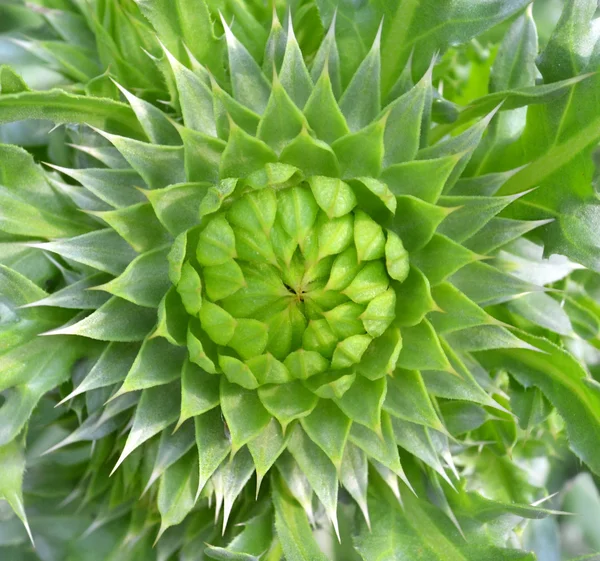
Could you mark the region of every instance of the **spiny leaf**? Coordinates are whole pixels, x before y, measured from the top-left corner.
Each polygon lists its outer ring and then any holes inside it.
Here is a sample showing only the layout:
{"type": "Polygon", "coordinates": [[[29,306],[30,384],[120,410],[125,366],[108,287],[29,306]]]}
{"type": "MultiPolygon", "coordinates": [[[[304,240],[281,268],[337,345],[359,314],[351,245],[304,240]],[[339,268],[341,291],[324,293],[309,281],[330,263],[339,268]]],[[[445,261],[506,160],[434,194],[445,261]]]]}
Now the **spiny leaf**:
{"type": "Polygon", "coordinates": [[[221,407],[231,435],[231,444],[234,453],[245,444],[250,441],[260,433],[268,423],[271,418],[255,391],[245,389],[237,385],[229,383],[226,378],[222,376],[221,383],[221,407]]]}
{"type": "Polygon", "coordinates": [[[180,407],[180,391],[178,382],[174,382],[168,385],[149,388],[143,390],[133,421],[133,425],[118,461],[112,471],[113,474],[121,464],[135,449],[156,434],[162,431],[177,420],[180,407]]]}
{"type": "Polygon", "coordinates": [[[386,379],[382,378],[375,380],[369,380],[359,375],[350,388],[340,399],[335,401],[340,408],[352,421],[366,426],[378,433],[380,429],[381,417],[381,409],[385,398],[386,388],[386,379]]]}
{"type": "Polygon", "coordinates": [[[312,441],[316,443],[326,454],[339,471],[342,463],[342,459],[351,424],[351,420],[344,414],[340,410],[332,401],[326,400],[319,400],[318,404],[308,416],[304,417],[301,421],[302,426],[312,441]]]}
{"type": "Polygon", "coordinates": [[[287,38],[283,61],[280,73],[281,83],[288,93],[293,102],[302,110],[312,90],[312,81],[309,73],[306,67],[303,56],[294,34],[291,16],[288,21],[287,38]]]}
{"type": "Polygon", "coordinates": [[[231,450],[231,444],[227,435],[226,425],[223,420],[221,412],[217,409],[213,409],[194,417],[196,437],[196,442],[199,458],[199,483],[195,498],[197,500],[209,479],[213,474],[231,450]]]}
{"type": "Polygon", "coordinates": [[[173,125],[167,118],[164,113],[149,103],[137,97],[115,81],[115,83],[135,113],[139,122],[148,138],[153,144],[174,145],[179,144],[179,137],[173,125]]]}
{"type": "Polygon", "coordinates": [[[288,432],[285,437],[279,424],[275,419],[271,419],[270,421],[258,436],[248,443],[247,447],[252,456],[256,470],[257,476],[257,496],[259,491],[262,480],[285,449],[291,433],[288,432]]]}
{"type": "Polygon", "coordinates": [[[252,110],[258,114],[262,114],[267,105],[270,94],[270,86],[257,63],[248,52],[244,46],[240,43],[231,31],[228,25],[222,19],[228,51],[230,70],[232,78],[232,86],[235,98],[252,110]]]}
{"type": "Polygon", "coordinates": [[[177,88],[178,99],[181,109],[185,126],[195,131],[214,137],[217,131],[214,112],[212,91],[206,81],[180,63],[168,50],[163,49],[173,72],[177,88]]]}
{"type": "Polygon", "coordinates": [[[284,431],[289,424],[295,419],[302,418],[311,414],[318,402],[318,398],[298,381],[295,381],[284,384],[275,384],[268,386],[259,388],[258,393],[260,400],[268,412],[280,422],[284,431]]]}
{"type": "Polygon", "coordinates": [[[384,409],[393,415],[411,422],[421,424],[442,431],[444,430],[439,418],[435,411],[422,378],[418,371],[398,370],[393,377],[388,378],[386,398],[384,404],[384,409]]]}
{"type": "Polygon", "coordinates": [[[384,117],[372,123],[355,133],[351,133],[334,141],[332,147],[340,163],[342,170],[342,177],[349,178],[365,176],[370,177],[378,177],[381,170],[384,153],[384,146],[383,141],[385,128],[386,114],[384,117]]]}
{"type": "Polygon", "coordinates": [[[150,144],[127,137],[108,133],[100,130],[94,129],[112,143],[129,163],[133,169],[137,171],[151,189],[161,188],[173,184],[180,183],[186,181],[184,165],[184,152],[182,146],[170,146],[150,144]]]}
{"type": "Polygon", "coordinates": [[[297,426],[291,436],[288,446],[289,450],[306,476],[315,493],[323,505],[328,517],[332,523],[339,540],[339,534],[336,509],[337,505],[338,481],[335,467],[322,450],[308,438],[304,431],[297,426]]]}
{"type": "Polygon", "coordinates": [[[126,378],[117,395],[129,392],[166,384],[180,378],[184,359],[186,354],[184,349],[172,345],[162,337],[144,340],[137,357],[129,371],[126,378]]]}
{"type": "Polygon", "coordinates": [[[132,261],[121,275],[105,284],[94,286],[94,290],[102,290],[141,306],[156,308],[167,291],[170,285],[168,276],[167,257],[168,248],[159,248],[138,256],[132,261]]]}
{"type": "Polygon", "coordinates": [[[186,60],[186,52],[184,47],[189,48],[194,57],[201,62],[208,65],[214,73],[221,72],[222,44],[213,36],[213,27],[206,4],[191,7],[189,3],[182,0],[176,0],[176,5],[166,0],[161,0],[157,2],[146,0],[135,0],[142,12],[152,23],[157,31],[160,38],[171,51],[177,54],[181,60],[186,60]]]}
{"type": "Polygon", "coordinates": [[[151,474],[144,491],[147,491],[152,485],[156,481],[164,474],[165,470],[179,460],[195,444],[194,429],[194,425],[191,421],[183,424],[174,434],[170,434],[167,430],[162,432],[156,457],[151,474]]]}
{"type": "Polygon", "coordinates": [[[273,499],[275,507],[275,527],[287,559],[291,561],[302,561],[309,559],[316,561],[326,561],[326,557],[320,550],[314,537],[303,509],[289,495],[279,477],[275,475],[272,479],[273,483],[273,499]]]}
{"type": "Polygon", "coordinates": [[[125,342],[140,341],[148,334],[156,320],[156,310],[139,306],[117,297],[113,297],[90,315],[72,324],[45,333],[45,335],[77,335],[103,341],[125,342]]]}
{"type": "Polygon", "coordinates": [[[59,403],[59,405],[78,395],[96,389],[113,385],[125,379],[139,351],[139,345],[134,343],[122,343],[112,342],[107,345],[94,365],[87,375],[76,388],[59,403]]]}
{"type": "Polygon", "coordinates": [[[134,169],[109,169],[101,168],[73,169],[47,164],[51,167],[76,180],[97,197],[115,208],[126,207],[143,201],[143,196],[135,187],[143,188],[146,184],[134,169]]]}
{"type": "Polygon", "coordinates": [[[195,503],[195,492],[197,487],[198,473],[196,469],[197,457],[197,450],[190,450],[187,454],[177,461],[167,469],[161,478],[157,501],[161,517],[161,525],[157,539],[161,536],[166,529],[181,522],[192,509],[195,503]]]}
{"type": "Polygon", "coordinates": [[[25,469],[25,459],[23,451],[20,445],[16,441],[0,446],[0,466],[2,469],[2,477],[0,481],[0,497],[7,501],[15,513],[24,524],[30,539],[33,545],[33,539],[26,515],[23,500],[23,494],[22,490],[23,476],[25,469]]]}
{"type": "Polygon", "coordinates": [[[350,131],[343,115],[336,101],[329,72],[326,67],[320,75],[312,92],[304,108],[304,113],[311,128],[321,140],[331,143],[349,133],[350,131]]]}
{"type": "Polygon", "coordinates": [[[32,244],[30,245],[56,253],[64,257],[114,275],[119,275],[135,257],[135,252],[117,233],[110,229],[103,229],[67,239],[44,243],[32,244]]]}
{"type": "Polygon", "coordinates": [[[271,92],[268,103],[260,122],[257,133],[258,138],[267,143],[276,153],[280,153],[286,144],[298,135],[304,126],[305,120],[302,113],[294,103],[282,85],[279,79],[275,75],[271,92]]]}
{"type": "Polygon", "coordinates": [[[379,113],[381,108],[380,93],[380,47],[381,25],[371,49],[357,70],[342,96],[339,105],[342,112],[351,131],[357,131],[365,127],[373,121],[379,113]]]}
{"type": "Polygon", "coordinates": [[[118,121],[134,132],[141,130],[135,115],[130,106],[123,103],[104,98],[90,97],[68,93],[62,90],[55,89],[47,91],[28,91],[11,94],[5,94],[0,97],[0,122],[5,123],[34,118],[52,120],[58,123],[84,123],[96,126],[103,127],[108,119],[118,121]]]}
{"type": "Polygon", "coordinates": [[[324,175],[330,177],[338,177],[340,174],[340,165],[335,153],[325,142],[315,139],[303,128],[299,135],[285,147],[280,156],[280,161],[294,166],[303,171],[306,176],[317,175],[324,175]]]}

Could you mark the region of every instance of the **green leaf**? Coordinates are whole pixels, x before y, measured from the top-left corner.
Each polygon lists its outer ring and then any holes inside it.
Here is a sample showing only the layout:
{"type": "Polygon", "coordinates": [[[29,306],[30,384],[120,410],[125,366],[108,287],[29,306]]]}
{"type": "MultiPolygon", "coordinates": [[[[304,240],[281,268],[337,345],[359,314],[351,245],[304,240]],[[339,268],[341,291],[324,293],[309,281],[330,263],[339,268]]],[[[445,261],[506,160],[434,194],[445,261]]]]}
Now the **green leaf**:
{"type": "Polygon", "coordinates": [[[202,301],[202,284],[200,276],[194,267],[189,262],[185,262],[181,271],[181,276],[177,285],[176,289],[180,296],[186,311],[191,315],[197,315],[201,309],[202,301]]]}
{"type": "Polygon", "coordinates": [[[137,97],[116,82],[116,85],[134,111],[140,124],[149,140],[154,144],[172,145],[176,145],[180,143],[179,136],[175,128],[162,111],[161,111],[148,102],[137,97]]]}
{"type": "Polygon", "coordinates": [[[178,419],[180,408],[180,391],[178,382],[174,382],[168,385],[149,388],[143,390],[133,420],[133,424],[124,447],[118,461],[112,471],[113,474],[124,460],[137,448],[153,436],[162,431],[178,419]]]}
{"type": "Polygon", "coordinates": [[[451,368],[445,355],[435,331],[429,322],[424,318],[420,323],[414,326],[401,329],[402,335],[403,345],[398,362],[399,367],[409,370],[438,370],[451,371],[451,368]]]}
{"type": "Polygon", "coordinates": [[[229,453],[231,449],[231,444],[227,436],[227,429],[222,417],[221,411],[215,408],[195,417],[196,442],[199,459],[199,483],[195,498],[197,500],[209,479],[217,469],[229,453]]]}
{"type": "Polygon", "coordinates": [[[370,51],[360,65],[341,97],[339,105],[342,112],[351,131],[355,132],[365,127],[375,120],[381,109],[380,90],[380,45],[381,27],[380,27],[370,51]]]}
{"type": "Polygon", "coordinates": [[[349,185],[341,180],[327,177],[317,176],[309,177],[309,185],[317,203],[330,219],[337,218],[347,214],[354,208],[357,203],[356,197],[353,191],[349,185]]]}
{"type": "Polygon", "coordinates": [[[331,146],[339,161],[343,178],[370,177],[378,177],[382,167],[384,152],[384,136],[386,121],[386,115],[383,117],[355,133],[351,133],[334,141],[331,146]]]}
{"type": "Polygon", "coordinates": [[[189,422],[180,427],[175,433],[171,434],[167,431],[162,432],[156,457],[151,474],[144,490],[147,491],[152,485],[156,481],[164,474],[165,470],[175,463],[188,452],[195,443],[194,423],[189,422]]]}
{"type": "Polygon", "coordinates": [[[305,123],[305,119],[302,113],[294,103],[286,91],[277,77],[275,77],[268,103],[260,122],[257,133],[258,138],[270,146],[275,152],[279,154],[287,144],[299,134],[305,123]]]}
{"type": "Polygon", "coordinates": [[[171,287],[159,304],[157,314],[158,316],[155,328],[150,337],[163,337],[169,341],[172,345],[182,345],[186,342],[188,323],[189,317],[182,303],[180,296],[176,291],[175,287],[171,287]]]}
{"type": "Polygon", "coordinates": [[[515,276],[509,275],[485,263],[476,262],[464,266],[450,277],[450,281],[469,298],[481,306],[485,306],[511,300],[523,294],[540,292],[544,290],[537,285],[519,279],[515,276]]]}
{"type": "Polygon", "coordinates": [[[485,555],[499,561],[533,561],[535,555],[513,549],[504,549],[494,543],[500,543],[499,533],[503,531],[492,526],[491,534],[481,530],[485,525],[485,519],[479,519],[476,514],[470,516],[466,513],[464,518],[457,516],[458,522],[467,532],[465,537],[445,513],[431,503],[408,494],[403,499],[403,506],[380,481],[369,487],[369,509],[371,516],[371,531],[365,523],[361,523],[355,541],[355,547],[365,560],[371,561],[381,557],[392,560],[409,559],[419,559],[435,561],[478,561],[485,555]]]}
{"type": "Polygon", "coordinates": [[[353,421],[370,428],[376,432],[380,432],[381,428],[381,411],[386,392],[387,382],[385,378],[380,378],[376,380],[369,380],[361,376],[357,376],[356,380],[340,399],[335,400],[340,409],[353,421]]]}
{"type": "Polygon", "coordinates": [[[383,408],[392,415],[410,422],[420,424],[444,432],[444,429],[434,408],[422,378],[418,371],[404,370],[399,370],[388,379],[386,396],[383,408]]]}
{"type": "Polygon", "coordinates": [[[446,474],[443,466],[435,448],[430,433],[430,429],[421,425],[402,420],[394,416],[392,423],[394,435],[397,444],[431,467],[437,472],[450,484],[452,483],[446,474]]]}
{"type": "Polygon", "coordinates": [[[308,99],[313,87],[312,80],[304,62],[304,58],[296,39],[292,24],[291,16],[288,21],[287,38],[280,74],[281,83],[297,107],[302,109],[308,99]]]}
{"type": "Polygon", "coordinates": [[[476,404],[458,401],[448,401],[440,404],[441,413],[444,420],[444,424],[447,428],[449,433],[453,435],[460,435],[478,428],[487,420],[488,414],[484,409],[476,404]]]}
{"type": "Polygon", "coordinates": [[[595,435],[600,429],[600,394],[590,390],[586,383],[588,375],[584,369],[570,354],[544,339],[532,336],[520,331],[515,331],[519,338],[544,352],[538,352],[525,349],[501,349],[482,356],[485,365],[494,365],[500,360],[507,371],[526,387],[534,385],[540,388],[564,419],[569,437],[571,448],[597,473],[600,469],[600,459],[597,447],[593,443],[599,438],[595,435]]]}
{"type": "Polygon", "coordinates": [[[381,261],[371,261],[366,264],[357,274],[349,285],[341,292],[352,300],[358,304],[365,304],[388,289],[389,281],[386,272],[385,267],[381,261]]]}
{"type": "Polygon", "coordinates": [[[185,361],[181,375],[182,392],[181,411],[178,426],[181,426],[187,419],[198,416],[215,407],[219,404],[219,378],[204,371],[189,361],[185,361]]]}
{"type": "Polygon", "coordinates": [[[3,64],[0,68],[0,92],[4,95],[18,93],[31,90],[23,79],[12,67],[3,64]]]}
{"type": "Polygon", "coordinates": [[[227,43],[230,73],[232,78],[232,87],[235,99],[258,114],[262,114],[267,105],[270,94],[270,86],[257,63],[242,44],[237,39],[231,31],[227,24],[222,20],[223,26],[225,30],[225,38],[227,43]]]}
{"type": "Polygon", "coordinates": [[[113,297],[90,315],[75,323],[47,332],[46,335],[77,335],[103,341],[127,342],[143,340],[152,328],[156,321],[156,310],[139,306],[117,297],[113,297]]]}
{"type": "Polygon", "coordinates": [[[425,275],[432,286],[438,285],[451,275],[466,265],[476,261],[478,257],[462,245],[457,243],[442,235],[435,234],[432,239],[425,247],[411,255],[411,262],[425,275]]]}
{"type": "Polygon", "coordinates": [[[340,410],[332,401],[322,399],[308,416],[302,418],[301,422],[302,426],[312,441],[321,448],[339,471],[342,466],[342,459],[344,455],[344,451],[350,430],[351,420],[344,414],[340,410]]]}
{"type": "Polygon", "coordinates": [[[196,59],[209,66],[213,73],[221,72],[222,58],[222,44],[213,36],[213,27],[206,4],[203,3],[199,6],[192,7],[189,3],[182,0],[176,0],[176,5],[166,0],[153,1],[147,0],[135,0],[142,12],[150,21],[156,30],[160,39],[170,51],[176,54],[180,60],[187,60],[187,47],[196,59]]]}
{"type": "Polygon", "coordinates": [[[24,506],[22,486],[23,482],[23,475],[25,471],[25,460],[24,451],[16,441],[0,446],[0,466],[3,474],[0,480],[0,497],[8,502],[11,508],[23,523],[25,527],[30,539],[33,545],[33,539],[26,515],[24,506]]]}
{"type": "Polygon", "coordinates": [[[425,246],[431,239],[439,226],[453,210],[433,205],[411,195],[402,195],[397,198],[398,204],[396,213],[391,228],[401,239],[404,245],[409,252],[418,250],[425,246]]]}
{"type": "Polygon", "coordinates": [[[324,68],[304,108],[304,113],[312,130],[314,130],[318,138],[330,144],[339,138],[343,137],[350,132],[344,117],[336,101],[329,71],[324,68]]]}
{"type": "Polygon", "coordinates": [[[217,131],[214,112],[212,91],[206,80],[202,80],[199,76],[180,63],[168,50],[164,48],[164,51],[174,75],[179,103],[183,117],[183,121],[186,127],[212,137],[216,136],[217,131]]]}
{"type": "Polygon", "coordinates": [[[404,327],[410,327],[419,324],[429,312],[437,309],[437,305],[431,295],[431,287],[428,279],[420,270],[415,267],[411,267],[410,272],[404,283],[396,290],[395,324],[404,327]]]}
{"type": "Polygon", "coordinates": [[[298,136],[284,148],[280,157],[280,161],[294,166],[303,171],[306,176],[317,175],[324,175],[330,177],[338,177],[340,174],[340,167],[335,153],[329,145],[322,141],[314,138],[309,134],[306,128],[303,128],[298,136]]]}
{"type": "MultiPolygon", "coordinates": [[[[219,167],[222,155],[227,145],[221,140],[184,127],[180,127],[179,132],[183,141],[184,147],[184,158],[185,174],[187,181],[205,183],[203,182],[217,183],[219,179],[219,167]]],[[[177,182],[171,181],[172,184],[177,182]]]]}
{"type": "Polygon", "coordinates": [[[37,301],[24,305],[24,307],[33,307],[44,306],[83,310],[87,309],[94,310],[98,308],[108,300],[111,296],[91,290],[109,278],[107,274],[101,273],[97,273],[83,279],[75,282],[37,301]]]}
{"type": "Polygon", "coordinates": [[[124,136],[119,136],[95,129],[100,134],[113,144],[128,162],[134,170],[138,172],[150,189],[164,188],[169,185],[185,182],[184,149],[180,146],[170,146],[150,144],[124,136]]]}
{"type": "Polygon", "coordinates": [[[399,460],[398,448],[393,434],[391,422],[389,415],[383,411],[382,416],[381,429],[379,433],[374,432],[365,427],[358,424],[353,424],[350,435],[350,441],[360,448],[365,451],[369,459],[377,461],[407,482],[406,477],[399,460]]]}
{"type": "Polygon", "coordinates": [[[283,384],[276,384],[264,386],[258,389],[258,395],[262,404],[268,412],[280,422],[284,432],[289,424],[296,419],[303,418],[311,414],[318,402],[318,398],[298,381],[295,381],[283,384]]]}
{"type": "Polygon", "coordinates": [[[187,353],[183,348],[174,346],[162,338],[154,338],[145,340],[136,359],[131,367],[123,384],[116,395],[161,385],[180,379],[182,372],[183,363],[187,353]]]}
{"type": "Polygon", "coordinates": [[[0,185],[0,230],[6,233],[30,237],[53,238],[66,238],[83,234],[91,229],[77,217],[70,217],[68,212],[63,212],[63,216],[49,212],[43,209],[27,203],[16,193],[0,185]]]}
{"type": "Polygon", "coordinates": [[[218,361],[219,365],[223,371],[229,382],[250,390],[254,390],[258,387],[258,383],[251,370],[246,363],[234,357],[220,355],[218,361]]]}
{"type": "Polygon", "coordinates": [[[395,369],[402,346],[402,337],[399,329],[395,327],[391,327],[384,332],[381,336],[375,338],[364,354],[358,366],[359,372],[368,379],[373,380],[388,375],[392,375],[395,369]]]}
{"type": "Polygon", "coordinates": [[[304,561],[308,559],[312,561],[326,561],[327,557],[322,553],[316,542],[304,511],[289,494],[279,477],[275,475],[272,479],[273,483],[273,500],[275,508],[275,528],[282,545],[283,550],[288,561],[304,561]]]}
{"type": "Polygon", "coordinates": [[[476,118],[487,114],[501,104],[500,111],[509,111],[536,104],[544,104],[559,99],[568,93],[571,88],[581,81],[588,79],[590,75],[583,75],[555,83],[549,84],[506,89],[478,98],[460,112],[457,119],[450,125],[442,126],[432,137],[438,138],[453,128],[471,121],[476,118]]]}
{"type": "Polygon", "coordinates": [[[390,112],[386,125],[384,140],[385,149],[384,162],[384,167],[392,166],[404,162],[408,162],[414,159],[418,151],[422,138],[426,136],[428,131],[422,129],[422,123],[425,116],[426,107],[429,102],[432,76],[429,70],[416,85],[388,106],[386,110],[390,112]]]}
{"type": "Polygon", "coordinates": [[[440,158],[410,161],[393,165],[383,170],[381,178],[386,184],[395,196],[409,195],[421,199],[427,203],[436,204],[452,171],[459,161],[459,156],[451,155],[440,158]]]}
{"type": "Polygon", "coordinates": [[[382,10],[385,20],[382,47],[382,86],[384,93],[390,90],[397,76],[408,60],[412,51],[412,63],[419,73],[424,71],[435,52],[442,50],[453,44],[466,42],[509,17],[528,4],[528,0],[497,0],[475,5],[468,0],[462,0],[440,7],[434,0],[414,1],[392,4],[382,10]]]}
{"type": "Polygon", "coordinates": [[[254,465],[250,454],[246,447],[243,449],[227,462],[221,464],[217,476],[223,479],[224,497],[223,533],[225,530],[233,504],[239,494],[254,472],[254,465]]]}
{"type": "Polygon", "coordinates": [[[136,255],[132,248],[114,231],[110,229],[103,229],[67,239],[44,243],[31,244],[31,246],[46,250],[58,254],[63,257],[108,273],[116,276],[123,272],[136,255]]]}
{"type": "Polygon", "coordinates": [[[259,561],[260,557],[270,548],[273,537],[273,514],[271,509],[242,523],[243,529],[226,547],[207,546],[205,553],[210,557],[222,561],[259,561]]]}
{"type": "Polygon", "coordinates": [[[273,163],[277,161],[277,156],[270,147],[261,140],[248,134],[242,129],[233,123],[231,123],[229,140],[221,158],[219,170],[219,177],[226,178],[245,177],[256,171],[260,170],[268,163],[273,163]]]}
{"type": "Polygon", "coordinates": [[[315,493],[323,505],[328,518],[332,523],[337,535],[339,536],[337,517],[338,480],[335,467],[325,454],[304,432],[300,427],[296,426],[288,444],[288,448],[308,480],[315,493]]]}
{"type": "Polygon", "coordinates": [[[361,449],[349,442],[345,447],[340,472],[340,482],[346,490],[358,504],[368,526],[370,525],[370,521],[367,503],[368,469],[367,456],[361,449]]]}
{"type": "Polygon", "coordinates": [[[159,248],[138,256],[132,261],[121,275],[107,283],[95,286],[93,290],[102,290],[131,302],[137,305],[156,309],[170,286],[168,275],[168,269],[167,254],[170,248],[159,248]]]}
{"type": "Polygon", "coordinates": [[[108,169],[102,168],[72,169],[49,164],[45,164],[76,180],[97,197],[108,204],[116,208],[127,207],[143,201],[143,195],[134,187],[145,187],[144,182],[137,172],[132,169],[108,169]]]}
{"type": "Polygon", "coordinates": [[[177,461],[167,469],[161,478],[157,501],[158,507],[161,517],[161,525],[157,539],[164,533],[166,529],[183,521],[195,505],[195,494],[198,483],[198,473],[196,466],[198,458],[196,450],[190,450],[187,454],[177,461]]]}
{"type": "Polygon", "coordinates": [[[231,435],[231,445],[234,453],[259,434],[269,422],[271,417],[263,405],[256,391],[245,389],[237,385],[230,383],[222,376],[220,392],[222,411],[231,435]]]}
{"type": "Polygon", "coordinates": [[[2,354],[2,369],[3,373],[2,386],[5,399],[0,410],[0,447],[16,438],[28,421],[32,412],[43,395],[68,379],[74,363],[82,354],[81,346],[73,343],[67,344],[64,337],[58,340],[37,341],[33,344],[25,345],[18,347],[13,352],[2,354]]]}
{"type": "Polygon", "coordinates": [[[271,419],[270,421],[258,436],[248,443],[247,447],[252,456],[256,470],[257,476],[257,496],[263,478],[269,471],[279,457],[286,448],[291,433],[289,432],[284,436],[280,425],[275,419],[271,419]]]}
{"type": "Polygon", "coordinates": [[[204,280],[204,288],[209,298],[214,301],[218,301],[230,296],[246,285],[242,270],[235,260],[231,259],[216,266],[206,266],[202,268],[204,280]]]}
{"type": "Polygon", "coordinates": [[[87,375],[75,389],[60,402],[61,404],[76,396],[92,390],[114,385],[124,380],[138,354],[139,349],[139,345],[134,343],[120,343],[112,342],[107,345],[98,359],[87,375]]]}
{"type": "Polygon", "coordinates": [[[458,242],[462,242],[475,234],[483,227],[496,215],[520,196],[520,195],[509,197],[467,197],[445,196],[440,199],[438,204],[449,209],[456,209],[439,225],[438,232],[458,242]]]}
{"type": "Polygon", "coordinates": [[[0,96],[0,123],[8,123],[28,119],[48,119],[58,123],[85,123],[93,126],[104,127],[107,120],[119,122],[135,134],[140,128],[135,114],[129,105],[109,99],[71,94],[59,89],[44,91],[28,91],[0,96]]]}

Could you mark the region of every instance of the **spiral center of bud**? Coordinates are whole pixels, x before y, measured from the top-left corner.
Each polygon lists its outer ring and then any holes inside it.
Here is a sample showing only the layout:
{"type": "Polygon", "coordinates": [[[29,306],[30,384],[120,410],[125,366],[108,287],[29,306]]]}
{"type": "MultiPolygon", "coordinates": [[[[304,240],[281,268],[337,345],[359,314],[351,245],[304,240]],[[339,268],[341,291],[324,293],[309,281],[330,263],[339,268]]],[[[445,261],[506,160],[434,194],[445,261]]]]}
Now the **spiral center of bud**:
{"type": "Polygon", "coordinates": [[[265,188],[248,192],[206,219],[199,234],[194,258],[186,262],[177,288],[188,311],[197,317],[188,335],[190,358],[211,372],[222,372],[233,382],[249,388],[269,383],[283,383],[296,379],[305,379],[325,372],[350,368],[359,363],[374,339],[383,334],[395,318],[396,298],[386,266],[392,247],[399,239],[386,232],[366,213],[356,208],[356,198],[348,185],[337,179],[312,178],[307,182],[281,189],[265,188]]]}

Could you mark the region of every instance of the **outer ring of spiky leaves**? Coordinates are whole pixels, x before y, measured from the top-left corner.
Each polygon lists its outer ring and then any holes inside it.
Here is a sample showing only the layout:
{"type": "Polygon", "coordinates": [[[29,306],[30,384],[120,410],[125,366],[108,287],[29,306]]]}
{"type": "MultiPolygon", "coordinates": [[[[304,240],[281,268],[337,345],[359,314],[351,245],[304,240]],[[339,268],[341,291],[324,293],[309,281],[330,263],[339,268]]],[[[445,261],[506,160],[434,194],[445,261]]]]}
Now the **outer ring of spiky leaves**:
{"type": "MultiPolygon", "coordinates": [[[[398,445],[446,478],[445,464],[452,466],[445,428],[432,402],[432,396],[461,399],[500,408],[472,375],[480,367],[469,352],[530,347],[479,307],[539,289],[480,261],[480,257],[541,223],[503,222],[493,218],[516,197],[473,196],[476,184],[457,181],[489,121],[484,119],[458,137],[425,148],[430,104],[430,73],[413,87],[402,75],[382,112],[379,79],[379,38],[342,94],[333,25],[308,71],[290,26],[286,34],[275,24],[263,67],[278,70],[271,82],[225,25],[233,96],[226,93],[201,65],[193,61],[191,71],[165,51],[184,125],[174,124],[161,111],[123,90],[149,142],[99,131],[115,148],[86,148],[111,169],[57,169],[83,184],[86,194],[52,177],[53,186],[108,227],[100,229],[86,221],[57,222],[45,213],[37,231],[25,232],[16,220],[3,226],[9,233],[57,240],[33,245],[83,266],[81,280],[49,296],[33,291],[23,301],[43,305],[96,311],[49,333],[75,335],[109,342],[89,374],[68,397],[123,382],[112,404],[141,390],[131,429],[117,466],[137,448],[172,424],[194,418],[199,464],[198,480],[185,480],[201,492],[214,477],[227,485],[208,485],[225,499],[225,524],[234,499],[256,469],[259,481],[274,464],[291,481],[298,467],[334,522],[339,481],[347,488],[368,518],[366,502],[367,459],[390,483],[403,476],[398,445]],[[307,190],[335,218],[339,186],[348,186],[357,202],[353,215],[377,226],[386,238],[384,255],[397,306],[391,326],[373,342],[382,345],[360,373],[334,370],[308,378],[253,388],[236,376],[210,374],[209,353],[195,324],[201,324],[201,274],[189,260],[207,248],[203,233],[252,189],[307,190]],[[98,308],[98,290],[113,296],[98,308]],[[231,451],[237,452],[231,462],[224,461],[231,451]]],[[[162,467],[159,500],[163,529],[181,520],[181,504],[174,516],[169,488],[176,464],[162,467]]],[[[19,213],[40,204],[31,197],[20,202],[19,213]]],[[[312,507],[305,493],[295,495],[309,513],[312,507]]],[[[191,463],[184,445],[177,461],[191,463]]]]}

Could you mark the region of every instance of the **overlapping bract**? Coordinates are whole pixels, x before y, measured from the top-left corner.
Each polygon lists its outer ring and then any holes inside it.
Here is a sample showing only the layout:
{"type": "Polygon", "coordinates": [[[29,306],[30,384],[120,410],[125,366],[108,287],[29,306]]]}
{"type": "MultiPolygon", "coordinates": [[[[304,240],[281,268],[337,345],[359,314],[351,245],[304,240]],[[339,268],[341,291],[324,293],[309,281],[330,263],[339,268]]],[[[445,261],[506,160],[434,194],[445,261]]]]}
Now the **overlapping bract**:
{"type": "MultiPolygon", "coordinates": [[[[125,103],[91,97],[71,99],[80,111],[58,119],[89,122],[100,128],[81,132],[80,150],[89,156],[86,166],[42,172],[23,151],[5,146],[2,167],[3,286],[9,286],[1,362],[9,392],[0,412],[5,445],[12,446],[42,395],[67,380],[78,356],[92,359],[63,401],[88,413],[80,427],[52,448],[87,440],[105,442],[101,463],[111,458],[128,500],[142,490],[125,479],[143,457],[156,458],[146,483],[159,481],[157,501],[162,533],[214,495],[225,527],[236,501],[255,471],[259,482],[271,471],[276,525],[287,557],[295,558],[286,531],[310,534],[306,516],[315,519],[314,493],[335,525],[339,484],[356,500],[368,525],[371,510],[400,518],[398,477],[423,498],[408,500],[407,507],[457,527],[460,542],[461,515],[479,517],[478,507],[459,502],[479,500],[461,490],[456,501],[442,491],[458,484],[453,456],[468,470],[472,444],[494,438],[507,414],[508,378],[493,379],[488,373],[508,371],[522,386],[537,385],[565,417],[573,448],[593,469],[600,469],[596,449],[600,405],[597,394],[577,394],[579,410],[572,410],[572,394],[560,397],[560,384],[583,388],[587,373],[570,355],[546,339],[529,334],[520,319],[504,320],[505,304],[517,318],[532,319],[531,301],[550,297],[542,289],[578,267],[559,259],[560,274],[530,278],[513,267],[519,254],[537,254],[539,247],[521,236],[547,223],[546,214],[532,214],[527,221],[498,216],[521,195],[496,195],[512,174],[477,177],[462,175],[491,121],[496,127],[505,114],[487,116],[464,132],[429,146],[427,137],[431,116],[431,70],[415,85],[402,73],[386,103],[380,100],[380,34],[351,79],[342,81],[334,22],[308,68],[290,26],[285,30],[275,19],[262,67],[224,23],[230,85],[167,40],[164,31],[155,26],[165,45],[159,65],[172,95],[170,117],[122,87],[125,103]],[[41,356],[54,357],[38,375],[31,365],[41,356]],[[439,512],[421,501],[433,487],[439,512]],[[58,280],[46,293],[33,283],[58,280]],[[591,418],[592,436],[576,427],[591,418]],[[369,463],[375,483],[368,500],[369,463]],[[126,439],[109,437],[130,426],[126,439]],[[422,473],[429,475],[429,490],[419,482],[422,473]]],[[[264,507],[265,538],[254,556],[273,546],[271,507],[264,507]]],[[[530,423],[544,422],[550,409],[537,391],[530,423]]],[[[543,92],[537,101],[545,101],[573,86],[568,81],[543,92]]],[[[509,450],[517,438],[515,426],[497,438],[509,450]]],[[[363,530],[357,548],[369,559],[371,538],[363,530]]],[[[153,529],[157,518],[150,507],[141,526],[153,529]]],[[[518,515],[539,516],[541,510],[523,508],[518,515]]],[[[474,554],[486,543],[474,535],[474,554]]],[[[519,501],[536,499],[528,490],[519,501]]],[[[504,514],[499,505],[490,518],[504,514]]]]}

